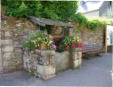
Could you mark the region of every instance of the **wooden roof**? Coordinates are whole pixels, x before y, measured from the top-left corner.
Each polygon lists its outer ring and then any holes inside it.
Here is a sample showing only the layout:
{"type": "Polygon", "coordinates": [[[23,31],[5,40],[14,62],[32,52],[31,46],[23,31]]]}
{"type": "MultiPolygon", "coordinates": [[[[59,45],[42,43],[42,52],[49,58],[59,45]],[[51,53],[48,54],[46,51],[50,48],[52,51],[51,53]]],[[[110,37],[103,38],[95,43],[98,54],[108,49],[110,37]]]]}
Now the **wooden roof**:
{"type": "Polygon", "coordinates": [[[30,16],[30,20],[35,23],[41,26],[52,25],[59,26],[72,27],[73,25],[69,23],[64,23],[66,22],[59,21],[48,19],[35,17],[34,16],[30,16]]]}

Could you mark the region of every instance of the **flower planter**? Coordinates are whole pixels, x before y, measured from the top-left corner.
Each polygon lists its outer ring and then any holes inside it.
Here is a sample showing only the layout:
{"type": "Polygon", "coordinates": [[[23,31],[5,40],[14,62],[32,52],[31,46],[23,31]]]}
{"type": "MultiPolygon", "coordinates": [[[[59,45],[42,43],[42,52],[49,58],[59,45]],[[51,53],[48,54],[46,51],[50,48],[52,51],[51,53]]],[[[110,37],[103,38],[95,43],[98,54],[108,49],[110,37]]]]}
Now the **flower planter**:
{"type": "Polygon", "coordinates": [[[45,44],[41,44],[39,48],[41,50],[46,50],[46,48],[45,44]]]}
{"type": "Polygon", "coordinates": [[[34,54],[30,55],[32,54],[28,55],[24,55],[24,69],[30,72],[34,72],[35,76],[38,76],[43,79],[46,80],[55,76],[56,70],[54,64],[55,66],[54,62],[54,58],[55,52],[54,50],[40,50],[40,53],[38,54],[34,54]]]}

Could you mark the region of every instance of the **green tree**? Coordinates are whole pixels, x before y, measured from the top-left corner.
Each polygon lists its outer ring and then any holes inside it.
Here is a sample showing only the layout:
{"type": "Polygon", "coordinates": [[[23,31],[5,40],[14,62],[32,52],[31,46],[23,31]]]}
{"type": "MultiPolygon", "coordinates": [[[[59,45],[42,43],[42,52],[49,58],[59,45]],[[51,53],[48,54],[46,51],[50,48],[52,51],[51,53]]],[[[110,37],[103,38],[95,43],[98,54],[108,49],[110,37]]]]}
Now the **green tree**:
{"type": "Polygon", "coordinates": [[[7,4],[6,6],[7,8],[6,13],[8,16],[21,17],[37,16],[38,17],[48,18],[52,19],[65,21],[73,15],[74,15],[77,10],[78,6],[78,4],[77,6],[78,1],[21,1],[7,0],[7,4]]]}

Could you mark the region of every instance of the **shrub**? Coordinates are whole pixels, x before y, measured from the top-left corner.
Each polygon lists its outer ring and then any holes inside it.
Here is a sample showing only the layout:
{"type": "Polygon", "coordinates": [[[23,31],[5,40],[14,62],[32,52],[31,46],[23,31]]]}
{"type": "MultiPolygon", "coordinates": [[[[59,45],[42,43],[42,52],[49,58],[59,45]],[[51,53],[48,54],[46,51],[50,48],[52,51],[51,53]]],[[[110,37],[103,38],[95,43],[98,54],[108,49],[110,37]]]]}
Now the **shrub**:
{"type": "Polygon", "coordinates": [[[76,10],[77,12],[78,4],[77,6],[78,1],[39,1],[41,0],[35,1],[21,1],[7,0],[7,6],[6,4],[7,9],[6,12],[8,16],[21,17],[28,17],[32,15],[33,16],[41,17],[46,18],[52,19],[65,21],[69,18],[70,18],[71,15],[75,14],[76,10]]]}

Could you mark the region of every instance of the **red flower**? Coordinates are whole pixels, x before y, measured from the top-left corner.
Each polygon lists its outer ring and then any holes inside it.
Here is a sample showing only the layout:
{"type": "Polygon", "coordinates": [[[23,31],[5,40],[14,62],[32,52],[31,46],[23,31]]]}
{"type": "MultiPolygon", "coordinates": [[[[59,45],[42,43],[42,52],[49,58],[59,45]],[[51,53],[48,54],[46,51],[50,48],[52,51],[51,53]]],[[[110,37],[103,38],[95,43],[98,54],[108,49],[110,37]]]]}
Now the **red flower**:
{"type": "Polygon", "coordinates": [[[69,48],[69,46],[66,46],[65,50],[68,50],[69,48]]]}
{"type": "Polygon", "coordinates": [[[80,44],[78,43],[77,42],[78,48],[80,48],[80,44]]]}
{"type": "Polygon", "coordinates": [[[72,43],[72,47],[75,47],[77,45],[73,44],[72,43]]]}

